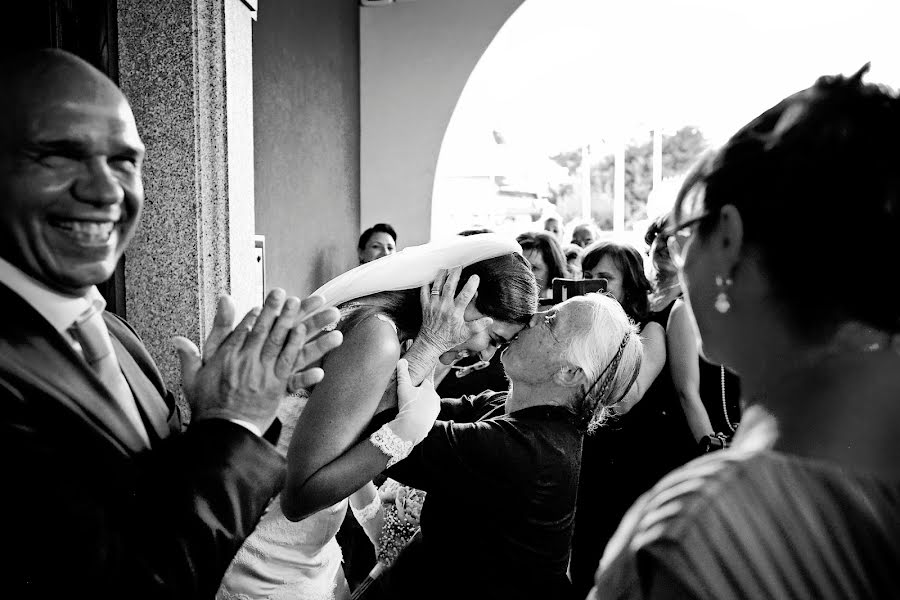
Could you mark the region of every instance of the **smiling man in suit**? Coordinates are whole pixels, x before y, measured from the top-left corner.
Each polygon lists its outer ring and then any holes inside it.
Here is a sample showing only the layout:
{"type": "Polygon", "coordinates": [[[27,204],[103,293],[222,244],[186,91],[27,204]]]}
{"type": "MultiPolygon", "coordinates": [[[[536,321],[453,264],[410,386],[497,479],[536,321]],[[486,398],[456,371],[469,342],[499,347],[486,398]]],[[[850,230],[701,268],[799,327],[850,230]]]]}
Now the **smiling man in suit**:
{"type": "Polygon", "coordinates": [[[137,228],[143,202],[141,171],[144,150],[129,105],[119,89],[103,74],[69,53],[45,50],[0,63],[0,288],[0,454],[5,483],[0,499],[7,557],[0,568],[0,595],[5,597],[180,598],[212,597],[230,560],[283,483],[284,461],[260,434],[271,426],[286,388],[316,382],[322,371],[301,369],[341,342],[336,332],[307,344],[307,336],[338,318],[334,309],[312,315],[322,299],[298,300],[276,289],[233,330],[234,308],[228,296],[222,299],[202,356],[188,339],[178,339],[186,395],[194,413],[191,425],[183,428],[177,407],[141,341],[125,322],[106,311],[96,285],[109,277],[137,228]]]}

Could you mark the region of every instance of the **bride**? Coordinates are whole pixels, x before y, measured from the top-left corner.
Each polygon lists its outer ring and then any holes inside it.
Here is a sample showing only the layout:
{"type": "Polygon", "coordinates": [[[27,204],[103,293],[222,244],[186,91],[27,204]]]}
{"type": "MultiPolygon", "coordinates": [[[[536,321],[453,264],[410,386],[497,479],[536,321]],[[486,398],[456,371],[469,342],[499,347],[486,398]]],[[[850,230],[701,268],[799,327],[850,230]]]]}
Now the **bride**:
{"type": "Polygon", "coordinates": [[[428,432],[437,412],[424,417],[409,405],[397,411],[395,368],[399,357],[409,348],[409,373],[415,386],[425,379],[438,358],[446,365],[463,356],[477,353],[487,360],[522,329],[538,306],[535,280],[515,241],[488,233],[414,247],[355,268],[315,291],[342,311],[338,329],[344,334],[344,343],[324,359],[325,378],[306,399],[294,399],[284,407],[281,451],[288,454],[287,482],[281,496],[273,502],[228,569],[217,597],[221,600],[338,599],[349,598],[349,590],[340,565],[341,553],[334,537],[342,522],[348,505],[374,544],[379,532],[380,499],[371,479],[405,455],[428,432]],[[465,321],[465,326],[452,329],[449,312],[465,321]],[[457,283],[467,282],[457,296],[457,283]]]}

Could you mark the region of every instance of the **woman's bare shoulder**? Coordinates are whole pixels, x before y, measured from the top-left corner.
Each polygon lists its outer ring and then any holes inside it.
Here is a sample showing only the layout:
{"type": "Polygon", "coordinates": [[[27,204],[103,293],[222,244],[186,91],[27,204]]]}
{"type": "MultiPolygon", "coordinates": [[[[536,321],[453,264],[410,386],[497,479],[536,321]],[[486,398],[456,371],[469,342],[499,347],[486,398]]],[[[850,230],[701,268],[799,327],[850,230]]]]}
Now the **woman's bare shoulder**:
{"type": "Polygon", "coordinates": [[[690,324],[689,308],[682,299],[677,299],[673,304],[669,317],[666,329],[669,330],[674,325],[683,327],[690,324]]]}
{"type": "Polygon", "coordinates": [[[300,427],[306,431],[329,432],[325,441],[316,436],[316,442],[321,448],[306,452],[317,455],[324,453],[331,460],[357,437],[372,416],[386,388],[394,374],[400,354],[400,344],[392,327],[379,319],[366,317],[345,332],[343,344],[326,355],[322,368],[325,372],[325,377],[313,390],[300,418],[300,427]],[[341,416],[339,429],[334,429],[336,414],[341,416]]]}
{"type": "Polygon", "coordinates": [[[373,370],[379,371],[386,370],[393,371],[400,356],[401,347],[393,322],[381,320],[375,313],[355,323],[349,330],[344,332],[344,340],[341,346],[330,352],[325,358],[322,366],[327,372],[351,372],[356,375],[373,370]]]}
{"type": "Polygon", "coordinates": [[[374,353],[399,356],[400,344],[396,327],[392,320],[380,313],[374,313],[357,322],[350,330],[344,332],[344,338],[343,347],[350,347],[367,350],[374,353]]]}

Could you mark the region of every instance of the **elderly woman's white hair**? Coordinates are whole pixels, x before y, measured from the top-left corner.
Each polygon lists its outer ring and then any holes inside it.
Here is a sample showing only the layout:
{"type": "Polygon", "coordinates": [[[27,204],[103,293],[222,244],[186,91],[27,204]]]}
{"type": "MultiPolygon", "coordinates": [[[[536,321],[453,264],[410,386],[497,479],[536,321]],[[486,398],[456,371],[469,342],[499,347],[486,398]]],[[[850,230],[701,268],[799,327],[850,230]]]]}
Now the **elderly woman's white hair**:
{"type": "Polygon", "coordinates": [[[579,429],[591,433],[609,416],[610,408],[621,400],[635,381],[642,359],[642,346],[636,325],[630,320],[621,306],[615,299],[604,294],[592,293],[581,297],[597,305],[590,326],[570,340],[564,359],[571,364],[581,368],[586,377],[582,390],[584,397],[575,407],[579,429]]]}

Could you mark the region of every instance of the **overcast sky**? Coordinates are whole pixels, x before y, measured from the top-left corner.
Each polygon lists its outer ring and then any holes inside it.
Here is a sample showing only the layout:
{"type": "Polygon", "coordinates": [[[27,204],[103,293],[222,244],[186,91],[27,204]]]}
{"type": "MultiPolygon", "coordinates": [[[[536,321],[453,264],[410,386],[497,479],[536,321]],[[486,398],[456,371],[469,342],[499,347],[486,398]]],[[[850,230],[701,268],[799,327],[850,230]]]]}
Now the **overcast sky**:
{"type": "Polygon", "coordinates": [[[471,161],[474,144],[488,144],[491,130],[501,130],[509,142],[544,155],[618,136],[635,137],[657,125],[670,132],[684,125],[696,125],[716,144],[737,128],[790,93],[811,85],[819,74],[854,71],[867,61],[873,62],[869,79],[900,88],[900,0],[755,0],[744,2],[725,0],[527,0],[501,30],[472,73],[450,123],[439,166],[440,173],[467,154],[471,161]]]}

